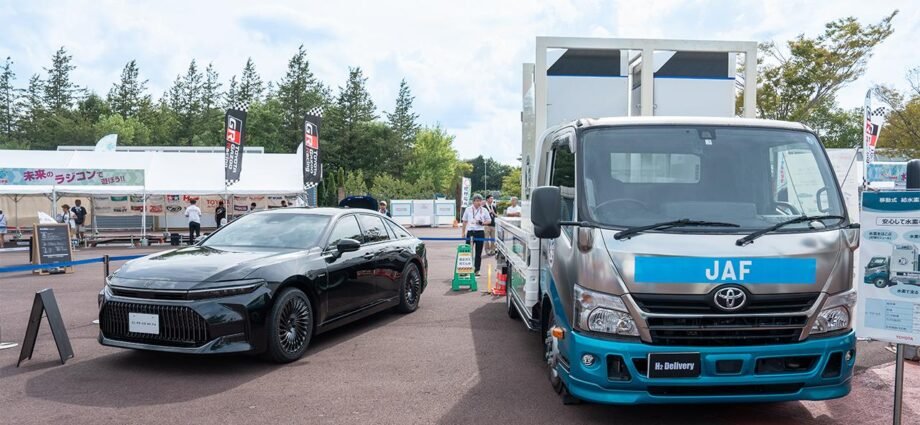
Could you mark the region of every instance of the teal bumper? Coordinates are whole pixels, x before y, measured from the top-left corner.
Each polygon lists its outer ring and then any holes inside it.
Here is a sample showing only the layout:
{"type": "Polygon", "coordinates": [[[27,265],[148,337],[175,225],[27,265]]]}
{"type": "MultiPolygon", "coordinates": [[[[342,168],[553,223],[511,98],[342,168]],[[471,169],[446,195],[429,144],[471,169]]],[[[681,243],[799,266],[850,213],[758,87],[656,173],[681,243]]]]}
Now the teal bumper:
{"type": "Polygon", "coordinates": [[[635,342],[626,342],[603,339],[568,331],[559,346],[564,358],[557,368],[570,393],[583,400],[608,404],[770,402],[800,400],[822,400],[843,397],[849,393],[855,360],[856,337],[853,331],[839,336],[811,338],[801,343],[758,346],[711,347],[656,346],[635,342]],[[649,353],[664,353],[668,352],[699,352],[701,356],[701,376],[693,378],[647,378],[645,370],[640,370],[649,353]],[[809,357],[815,359],[811,368],[800,372],[765,373],[757,370],[758,358],[809,357]],[[629,379],[612,380],[608,372],[608,362],[614,364],[616,356],[621,356],[629,374],[629,379]],[[721,374],[716,371],[716,363],[725,360],[741,361],[740,372],[721,374]],[[593,354],[597,360],[590,366],[584,366],[581,360],[584,354],[593,354]],[[828,377],[828,363],[839,365],[839,372],[828,377]],[[847,361],[848,351],[851,355],[847,361]]]}

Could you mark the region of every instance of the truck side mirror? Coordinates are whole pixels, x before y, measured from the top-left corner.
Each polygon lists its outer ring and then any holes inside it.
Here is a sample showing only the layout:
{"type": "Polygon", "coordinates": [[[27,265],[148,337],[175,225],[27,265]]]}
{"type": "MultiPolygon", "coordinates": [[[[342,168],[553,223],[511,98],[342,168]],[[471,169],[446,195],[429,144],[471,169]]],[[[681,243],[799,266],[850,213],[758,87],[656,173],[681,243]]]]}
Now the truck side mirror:
{"type": "Polygon", "coordinates": [[[817,208],[820,212],[824,213],[829,212],[830,208],[828,196],[828,192],[826,187],[821,187],[823,188],[817,190],[815,199],[816,199],[817,208]]]}
{"type": "Polygon", "coordinates": [[[561,234],[561,198],[560,189],[555,186],[541,186],[533,190],[531,198],[531,220],[534,227],[534,232],[537,237],[543,239],[555,239],[561,234]]]}

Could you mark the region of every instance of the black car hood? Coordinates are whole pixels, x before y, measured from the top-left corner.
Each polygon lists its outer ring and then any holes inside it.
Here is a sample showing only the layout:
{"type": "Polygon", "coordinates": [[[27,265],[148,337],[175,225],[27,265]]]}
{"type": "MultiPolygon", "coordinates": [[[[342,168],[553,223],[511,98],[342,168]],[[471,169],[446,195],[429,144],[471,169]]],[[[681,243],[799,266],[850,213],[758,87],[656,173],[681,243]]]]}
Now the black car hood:
{"type": "Polygon", "coordinates": [[[118,286],[151,289],[168,289],[183,290],[211,286],[211,283],[248,278],[261,267],[280,261],[299,252],[295,250],[270,250],[223,248],[192,246],[156,254],[128,262],[113,275],[113,284],[118,286]]]}

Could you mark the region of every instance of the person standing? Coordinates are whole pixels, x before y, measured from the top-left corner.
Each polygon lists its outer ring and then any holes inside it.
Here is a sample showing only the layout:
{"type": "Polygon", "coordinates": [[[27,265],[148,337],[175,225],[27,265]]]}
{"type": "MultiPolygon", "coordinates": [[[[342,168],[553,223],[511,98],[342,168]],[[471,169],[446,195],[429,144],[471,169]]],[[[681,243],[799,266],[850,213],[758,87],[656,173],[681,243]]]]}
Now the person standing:
{"type": "Polygon", "coordinates": [[[522,212],[521,208],[518,204],[518,198],[512,196],[510,200],[510,205],[506,208],[505,213],[505,217],[521,217],[521,212],[522,212]]]}
{"type": "Polygon", "coordinates": [[[496,206],[493,195],[488,194],[485,199],[484,207],[488,212],[490,219],[489,223],[485,227],[485,237],[492,240],[486,242],[487,251],[488,255],[495,255],[495,244],[494,240],[495,234],[495,228],[496,206]]]}
{"type": "Polygon", "coordinates": [[[283,199],[282,198],[280,208],[287,208],[288,206],[287,201],[283,199]]]}
{"type": "Polygon", "coordinates": [[[481,195],[477,194],[472,197],[473,204],[464,211],[462,218],[462,235],[468,242],[471,238],[474,245],[474,267],[476,276],[480,276],[481,261],[483,246],[483,239],[485,236],[484,226],[490,223],[491,221],[488,211],[483,207],[481,195]]]}
{"type": "Polygon", "coordinates": [[[391,218],[392,216],[389,210],[388,211],[388,206],[386,202],[384,201],[379,201],[378,206],[378,212],[387,216],[391,218]]]}
{"type": "Polygon", "coordinates": [[[72,216],[76,233],[76,235],[80,241],[84,240],[85,236],[85,221],[87,214],[87,210],[81,204],[81,200],[75,200],[75,205],[71,209],[72,216]]]}
{"type": "Polygon", "coordinates": [[[196,205],[197,201],[194,199],[190,199],[190,204],[185,211],[185,215],[188,219],[189,231],[189,245],[194,244],[196,237],[200,236],[200,222],[201,212],[200,208],[196,205]]]}
{"type": "Polygon", "coordinates": [[[7,220],[2,210],[0,210],[0,249],[4,248],[5,241],[4,241],[7,230],[7,220]]]}
{"type": "Polygon", "coordinates": [[[215,221],[218,228],[223,225],[226,218],[227,212],[223,201],[221,200],[215,210],[215,221]]]}

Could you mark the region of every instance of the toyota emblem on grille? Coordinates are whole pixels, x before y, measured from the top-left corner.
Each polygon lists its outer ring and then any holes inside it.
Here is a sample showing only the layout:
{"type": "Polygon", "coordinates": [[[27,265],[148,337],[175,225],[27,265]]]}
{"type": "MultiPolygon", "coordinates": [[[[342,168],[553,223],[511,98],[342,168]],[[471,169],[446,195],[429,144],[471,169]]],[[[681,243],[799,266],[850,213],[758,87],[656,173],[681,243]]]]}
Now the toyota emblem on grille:
{"type": "Polygon", "coordinates": [[[745,304],[747,300],[747,296],[743,290],[737,287],[725,287],[716,291],[713,297],[713,301],[717,307],[727,312],[736,311],[742,308],[745,304]]]}

